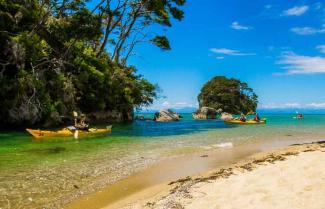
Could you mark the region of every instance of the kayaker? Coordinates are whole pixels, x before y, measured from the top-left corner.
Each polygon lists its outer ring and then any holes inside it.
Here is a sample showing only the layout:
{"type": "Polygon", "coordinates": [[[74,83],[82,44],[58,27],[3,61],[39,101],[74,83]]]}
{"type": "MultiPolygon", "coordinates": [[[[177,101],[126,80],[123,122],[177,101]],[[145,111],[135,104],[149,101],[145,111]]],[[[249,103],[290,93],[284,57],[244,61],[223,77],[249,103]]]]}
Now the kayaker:
{"type": "Polygon", "coordinates": [[[245,115],[242,113],[241,114],[239,120],[242,122],[246,122],[246,120],[247,120],[245,115]]]}
{"type": "Polygon", "coordinates": [[[300,119],[304,118],[303,114],[299,113],[297,115],[298,120],[299,119],[300,119]]]}
{"type": "Polygon", "coordinates": [[[260,120],[259,114],[257,113],[256,113],[253,120],[257,122],[261,121],[260,120]]]}
{"type": "Polygon", "coordinates": [[[86,123],[86,118],[85,114],[81,114],[80,117],[81,118],[75,118],[75,128],[79,130],[87,130],[87,132],[89,128],[89,124],[86,123]]]}

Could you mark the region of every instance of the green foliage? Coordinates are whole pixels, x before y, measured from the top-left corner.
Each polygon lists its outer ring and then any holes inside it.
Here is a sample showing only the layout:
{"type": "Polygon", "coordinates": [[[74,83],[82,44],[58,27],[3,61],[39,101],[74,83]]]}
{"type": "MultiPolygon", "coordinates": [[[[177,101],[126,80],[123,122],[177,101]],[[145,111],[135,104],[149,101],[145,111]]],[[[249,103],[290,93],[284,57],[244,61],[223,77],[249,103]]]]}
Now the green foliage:
{"type": "Polygon", "coordinates": [[[245,113],[251,112],[255,112],[257,105],[258,99],[257,101],[257,96],[253,91],[253,89],[249,88],[247,84],[236,79],[229,79],[223,76],[216,76],[205,84],[202,89],[198,97],[200,107],[206,106],[211,107],[217,109],[221,108],[224,111],[229,113],[238,114],[242,112],[245,113]]]}
{"type": "Polygon", "coordinates": [[[85,7],[85,0],[67,0],[63,10],[61,5],[62,1],[46,1],[41,6],[37,0],[20,1],[20,0],[0,1],[0,99],[0,126],[9,126],[43,124],[55,125],[61,122],[61,116],[70,116],[73,110],[89,113],[100,111],[114,111],[122,113],[131,113],[133,109],[151,104],[156,96],[156,87],[140,76],[136,75],[136,69],[128,66],[113,62],[108,53],[104,51],[100,56],[96,56],[96,48],[103,35],[101,28],[102,21],[99,14],[93,13],[85,7]]]}
{"type": "Polygon", "coordinates": [[[164,50],[169,50],[171,49],[169,41],[168,41],[167,37],[163,36],[157,36],[153,39],[152,40],[152,41],[155,45],[164,50]]]}

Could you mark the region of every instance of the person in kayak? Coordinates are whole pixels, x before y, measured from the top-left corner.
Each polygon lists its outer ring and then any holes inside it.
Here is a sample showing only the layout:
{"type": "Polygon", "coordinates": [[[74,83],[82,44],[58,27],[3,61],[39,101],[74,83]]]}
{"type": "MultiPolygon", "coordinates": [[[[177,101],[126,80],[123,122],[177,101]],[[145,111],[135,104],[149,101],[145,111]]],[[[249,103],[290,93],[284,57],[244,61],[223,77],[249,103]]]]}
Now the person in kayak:
{"type": "Polygon", "coordinates": [[[89,124],[86,123],[86,118],[85,114],[81,114],[80,117],[81,118],[75,118],[75,125],[74,125],[77,130],[84,130],[88,131],[89,129],[89,124]]]}
{"type": "Polygon", "coordinates": [[[298,118],[296,119],[300,119],[304,118],[303,114],[302,113],[298,113],[296,117],[298,118]]]}
{"type": "Polygon", "coordinates": [[[247,120],[245,115],[242,113],[241,114],[239,120],[242,122],[246,122],[246,120],[247,120]]]}
{"type": "Polygon", "coordinates": [[[259,114],[257,113],[256,113],[253,120],[257,122],[261,121],[260,120],[259,114]]]}

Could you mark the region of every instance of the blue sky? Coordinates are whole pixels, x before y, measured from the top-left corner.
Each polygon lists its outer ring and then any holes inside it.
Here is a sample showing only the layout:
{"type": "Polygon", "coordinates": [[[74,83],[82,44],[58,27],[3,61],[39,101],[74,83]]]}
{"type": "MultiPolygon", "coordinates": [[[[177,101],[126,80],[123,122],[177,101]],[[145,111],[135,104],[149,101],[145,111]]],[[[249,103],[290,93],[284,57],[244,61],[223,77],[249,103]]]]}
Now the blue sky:
{"type": "Polygon", "coordinates": [[[259,108],[325,108],[325,1],[316,0],[288,1],[279,0],[269,1],[257,0],[253,1],[233,0],[187,0],[185,11],[185,19],[181,22],[174,22],[173,27],[164,32],[170,39],[172,50],[168,52],[162,51],[153,46],[145,45],[137,47],[137,55],[132,58],[129,63],[136,66],[141,74],[150,81],[159,85],[165,98],[158,100],[150,108],[158,109],[163,108],[172,108],[193,107],[197,106],[197,97],[203,84],[213,77],[219,75],[236,78],[245,81],[255,90],[259,97],[259,108]]]}

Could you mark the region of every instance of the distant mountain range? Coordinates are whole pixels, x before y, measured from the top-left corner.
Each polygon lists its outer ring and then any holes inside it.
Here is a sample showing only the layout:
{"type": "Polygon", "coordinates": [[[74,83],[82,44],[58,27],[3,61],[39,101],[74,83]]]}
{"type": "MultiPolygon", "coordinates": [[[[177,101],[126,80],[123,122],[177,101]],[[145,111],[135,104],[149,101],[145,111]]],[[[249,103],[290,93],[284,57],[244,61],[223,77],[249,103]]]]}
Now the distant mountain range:
{"type": "MultiPolygon", "coordinates": [[[[191,113],[196,111],[198,109],[196,108],[190,107],[186,107],[184,108],[168,108],[171,110],[178,113],[191,113]]],[[[139,111],[136,112],[141,113],[154,113],[159,111],[159,109],[143,109],[139,111]]]]}

